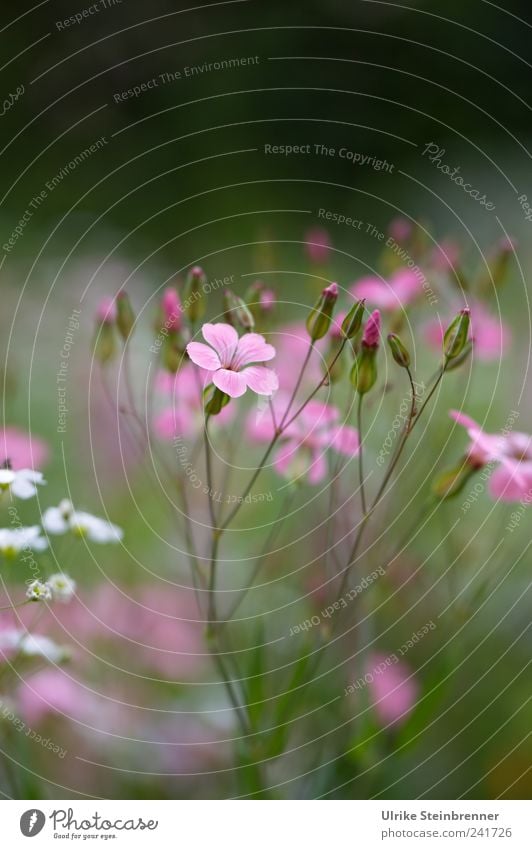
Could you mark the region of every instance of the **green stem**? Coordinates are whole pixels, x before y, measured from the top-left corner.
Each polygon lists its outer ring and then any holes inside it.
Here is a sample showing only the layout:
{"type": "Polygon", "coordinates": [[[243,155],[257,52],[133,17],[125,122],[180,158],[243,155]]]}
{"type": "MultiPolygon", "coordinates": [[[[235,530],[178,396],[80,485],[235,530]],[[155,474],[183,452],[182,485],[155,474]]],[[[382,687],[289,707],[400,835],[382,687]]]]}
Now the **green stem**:
{"type": "Polygon", "coordinates": [[[365,516],[367,512],[367,506],[365,494],[363,463],[363,447],[362,424],[362,407],[364,395],[359,393],[357,409],[357,426],[359,438],[358,466],[359,474],[359,482],[361,498],[362,514],[365,516]]]}

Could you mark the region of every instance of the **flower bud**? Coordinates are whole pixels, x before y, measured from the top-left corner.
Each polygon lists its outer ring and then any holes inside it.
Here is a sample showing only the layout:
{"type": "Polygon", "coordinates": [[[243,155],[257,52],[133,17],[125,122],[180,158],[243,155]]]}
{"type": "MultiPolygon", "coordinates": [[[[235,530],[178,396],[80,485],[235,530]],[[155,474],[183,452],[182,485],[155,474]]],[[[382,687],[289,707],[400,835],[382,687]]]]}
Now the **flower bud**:
{"type": "Polygon", "coordinates": [[[469,357],[471,353],[473,348],[474,340],[470,339],[467,343],[462,352],[458,356],[451,360],[448,360],[448,363],[446,369],[447,372],[452,371],[456,369],[462,365],[469,357]]]}
{"type": "Polygon", "coordinates": [[[355,337],[361,328],[365,309],[365,299],[356,302],[351,308],[342,323],[341,329],[344,335],[347,339],[351,339],[355,337]]]}
{"type": "Polygon", "coordinates": [[[447,360],[453,359],[461,354],[467,344],[470,326],[470,310],[466,308],[460,311],[460,312],[451,323],[445,333],[443,343],[443,351],[444,355],[447,360]]]}
{"type": "Polygon", "coordinates": [[[245,294],[244,299],[255,320],[256,323],[265,318],[273,311],[276,301],[276,294],[274,290],[265,286],[261,281],[255,281],[247,290],[245,294]]]}
{"type": "Polygon", "coordinates": [[[305,238],[306,242],[305,246],[307,255],[311,262],[319,265],[327,262],[330,253],[331,245],[330,237],[328,231],[320,227],[309,228],[305,234],[305,238]]]}
{"type": "Polygon", "coordinates": [[[96,325],[93,343],[93,354],[95,358],[102,365],[104,365],[112,360],[116,353],[115,324],[117,317],[117,309],[114,299],[106,297],[100,301],[96,313],[96,325]]]}
{"type": "Polygon", "coordinates": [[[375,384],[377,377],[376,355],[377,351],[377,347],[369,347],[363,344],[351,370],[350,379],[352,384],[359,394],[366,394],[375,384]]]}
{"type": "Polygon", "coordinates": [[[230,396],[224,393],[218,387],[208,387],[205,394],[206,396],[213,391],[209,398],[206,399],[205,406],[205,414],[209,416],[214,415],[218,415],[221,411],[230,401],[230,396]]]}
{"type": "Polygon", "coordinates": [[[369,317],[364,328],[362,343],[362,345],[371,348],[377,348],[380,340],[381,318],[379,310],[374,310],[369,317]]]}
{"type": "Polygon", "coordinates": [[[176,374],[180,367],[184,364],[185,360],[184,354],[185,350],[185,346],[178,332],[173,331],[165,338],[161,353],[161,360],[163,368],[172,374],[176,374]]]}
{"type": "Polygon", "coordinates": [[[181,329],[183,308],[181,304],[177,290],[173,287],[168,287],[165,290],[161,299],[161,308],[164,328],[170,331],[177,331],[181,329]]]}
{"type": "Polygon", "coordinates": [[[237,296],[230,290],[224,291],[224,320],[233,326],[242,328],[246,330],[252,330],[255,325],[254,317],[243,299],[237,296]]]}
{"type": "Polygon", "coordinates": [[[194,266],[190,271],[187,277],[184,293],[184,309],[190,321],[194,323],[202,318],[205,312],[205,304],[202,289],[206,282],[206,276],[202,268],[198,266],[194,266]]]}
{"type": "Polygon", "coordinates": [[[125,291],[121,289],[116,298],[116,325],[121,336],[124,341],[128,339],[133,329],[135,322],[135,315],[133,311],[129,297],[125,291]]]}
{"type": "Polygon", "coordinates": [[[440,474],[434,481],[431,488],[434,495],[443,500],[454,497],[460,493],[473,474],[478,471],[478,467],[468,462],[467,458],[463,458],[456,466],[440,474]]]}
{"type": "Polygon", "coordinates": [[[394,360],[401,368],[409,368],[410,364],[410,356],[408,351],[400,339],[396,334],[392,333],[388,335],[387,340],[394,360]]]}
{"type": "Polygon", "coordinates": [[[325,336],[329,329],[334,307],[338,297],[338,287],[336,283],[332,283],[324,289],[310,312],[306,322],[307,330],[313,342],[318,340],[325,336]]]}

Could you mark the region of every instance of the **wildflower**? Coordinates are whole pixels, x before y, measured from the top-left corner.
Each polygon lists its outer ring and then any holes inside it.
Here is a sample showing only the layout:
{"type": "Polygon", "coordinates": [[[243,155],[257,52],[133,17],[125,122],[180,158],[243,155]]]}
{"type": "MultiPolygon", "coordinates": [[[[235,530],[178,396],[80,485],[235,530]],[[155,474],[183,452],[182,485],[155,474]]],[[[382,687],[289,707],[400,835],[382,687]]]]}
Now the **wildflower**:
{"type": "Polygon", "coordinates": [[[96,312],[96,325],[93,346],[94,357],[103,365],[112,360],[116,353],[115,334],[115,325],[117,318],[117,308],[114,299],[106,297],[99,302],[96,312]]]}
{"type": "Polygon", "coordinates": [[[371,657],[367,670],[371,680],[368,686],[373,708],[381,725],[397,725],[405,721],[415,706],[419,687],[416,680],[406,664],[401,661],[390,663],[390,659],[383,655],[376,654],[371,657]]]}
{"type": "Polygon", "coordinates": [[[60,534],[71,532],[75,535],[86,538],[92,542],[101,543],[119,542],[123,536],[123,530],[110,522],[82,511],[75,510],[71,502],[65,499],[61,501],[58,507],[51,507],[46,509],[42,516],[42,526],[48,534],[60,534]]]}
{"type": "Polygon", "coordinates": [[[74,595],[76,591],[76,582],[65,573],[56,573],[48,578],[46,582],[52,593],[53,598],[65,603],[69,601],[74,595]]]}
{"type": "Polygon", "coordinates": [[[497,466],[489,477],[488,490],[493,499],[511,502],[530,497],[532,490],[532,436],[521,432],[512,432],[496,434],[487,434],[475,421],[465,414],[452,409],[450,416],[466,429],[471,441],[467,450],[467,461],[476,469],[482,468],[488,464],[497,466]]]}
{"type": "Polygon", "coordinates": [[[29,469],[22,469],[15,471],[10,468],[0,468],[0,495],[9,493],[20,499],[28,499],[37,494],[37,485],[43,485],[46,483],[41,472],[39,472],[29,469]]]}
{"type": "Polygon", "coordinates": [[[408,351],[399,337],[395,334],[388,334],[387,340],[394,360],[401,368],[408,368],[410,365],[410,356],[408,351]]]}
{"type": "Polygon", "coordinates": [[[211,324],[207,323],[202,326],[203,337],[209,344],[190,342],[187,346],[187,351],[192,362],[209,372],[215,386],[222,392],[234,398],[242,396],[248,388],[260,395],[271,395],[278,387],[278,380],[274,371],[261,365],[252,365],[271,360],[275,355],[275,349],[265,341],[264,337],[255,333],[249,333],[240,338],[233,327],[224,323],[211,324]]]}
{"type": "Polygon", "coordinates": [[[305,248],[307,255],[311,262],[318,265],[326,263],[330,254],[331,242],[328,231],[320,227],[309,228],[305,234],[305,248]]]}
{"type": "Polygon", "coordinates": [[[14,470],[20,470],[31,466],[39,468],[44,465],[48,457],[49,451],[48,445],[41,439],[14,427],[6,427],[0,434],[0,463],[14,470]]]}
{"type": "Polygon", "coordinates": [[[224,315],[225,321],[235,327],[239,327],[245,330],[252,330],[255,325],[254,317],[250,309],[243,299],[237,296],[230,290],[224,291],[224,315]]]}
{"type": "Polygon", "coordinates": [[[41,528],[38,526],[30,526],[26,527],[18,527],[13,529],[7,528],[0,529],[0,552],[7,557],[14,557],[23,551],[33,550],[34,551],[41,551],[47,548],[48,544],[47,540],[41,535],[41,528]]]}
{"type": "Polygon", "coordinates": [[[58,663],[67,659],[69,655],[68,648],[57,645],[54,641],[45,635],[25,633],[21,636],[18,649],[21,653],[29,657],[41,657],[52,663],[58,663]]]}
{"type": "Polygon", "coordinates": [[[412,223],[406,218],[401,216],[397,216],[389,223],[388,232],[389,236],[398,243],[400,243],[408,241],[412,235],[413,231],[412,223]]]}
{"type": "Polygon", "coordinates": [[[193,323],[201,319],[205,311],[205,300],[202,291],[205,292],[206,276],[203,270],[200,266],[194,266],[188,274],[185,286],[185,301],[184,306],[189,320],[193,323]]]}
{"type": "MultiPolygon", "coordinates": [[[[281,476],[293,479],[305,477],[310,484],[317,484],[327,476],[326,450],[330,448],[346,456],[355,456],[359,450],[358,432],[350,426],[339,424],[340,414],[336,408],[319,401],[313,400],[307,404],[299,415],[282,433],[280,446],[274,458],[274,467],[281,476]]],[[[248,421],[248,434],[253,440],[269,442],[274,434],[273,421],[269,410],[265,410],[261,418],[257,419],[255,413],[248,421]]],[[[276,396],[274,404],[279,419],[286,409],[289,397],[284,395],[276,396]]]]}
{"type": "Polygon", "coordinates": [[[26,592],[26,597],[32,601],[48,601],[52,599],[52,592],[49,585],[38,580],[34,580],[29,585],[26,592]]]}
{"type": "Polygon", "coordinates": [[[417,298],[423,291],[419,276],[412,270],[406,269],[400,269],[390,276],[389,281],[377,276],[369,276],[362,278],[351,287],[351,294],[358,299],[366,299],[377,307],[386,311],[393,311],[403,308],[417,298]]]}
{"type": "Polygon", "coordinates": [[[467,345],[469,335],[470,323],[470,310],[467,308],[461,310],[449,326],[446,331],[443,338],[443,352],[446,360],[451,360],[459,356],[467,345]]]}

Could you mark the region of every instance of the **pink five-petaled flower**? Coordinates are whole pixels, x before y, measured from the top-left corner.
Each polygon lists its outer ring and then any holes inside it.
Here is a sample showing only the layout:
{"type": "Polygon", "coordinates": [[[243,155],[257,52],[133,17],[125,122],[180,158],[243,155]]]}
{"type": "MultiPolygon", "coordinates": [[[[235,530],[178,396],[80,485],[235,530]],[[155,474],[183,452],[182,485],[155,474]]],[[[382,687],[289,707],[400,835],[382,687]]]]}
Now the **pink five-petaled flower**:
{"type": "Polygon", "coordinates": [[[488,464],[498,464],[490,477],[488,487],[490,495],[495,499],[510,502],[530,498],[532,491],[532,436],[519,432],[510,432],[495,434],[486,434],[478,424],[466,414],[452,410],[449,415],[466,429],[471,441],[468,447],[468,461],[478,469],[488,464]]]}
{"type": "Polygon", "coordinates": [[[405,269],[400,269],[391,276],[388,281],[376,276],[368,276],[360,279],[349,289],[356,299],[367,299],[367,301],[384,310],[391,311],[401,309],[414,300],[423,292],[422,280],[413,270],[405,269]]]}
{"type": "MultiPolygon", "coordinates": [[[[340,425],[340,414],[337,409],[320,401],[311,400],[304,408],[294,421],[289,423],[282,433],[280,446],[275,456],[274,467],[281,476],[293,479],[304,476],[310,484],[317,484],[327,476],[327,465],[326,452],[330,448],[346,456],[355,456],[359,450],[359,439],[357,430],[347,425],[340,425]]],[[[269,442],[274,434],[273,420],[269,410],[264,410],[258,420],[256,412],[250,414],[247,427],[248,436],[255,441],[269,442]]],[[[273,405],[277,421],[281,421],[286,411],[290,396],[280,392],[276,397],[273,405]]],[[[293,413],[298,409],[294,406],[293,413]]]]}
{"type": "Polygon", "coordinates": [[[273,359],[276,353],[275,348],[266,342],[263,336],[255,333],[249,333],[239,338],[237,332],[231,325],[224,323],[211,324],[207,323],[202,326],[202,334],[208,345],[191,341],[187,346],[187,353],[194,363],[212,374],[212,381],[216,387],[229,396],[234,398],[242,396],[248,388],[260,395],[270,395],[278,389],[278,378],[274,371],[269,368],[257,364],[273,359]]]}

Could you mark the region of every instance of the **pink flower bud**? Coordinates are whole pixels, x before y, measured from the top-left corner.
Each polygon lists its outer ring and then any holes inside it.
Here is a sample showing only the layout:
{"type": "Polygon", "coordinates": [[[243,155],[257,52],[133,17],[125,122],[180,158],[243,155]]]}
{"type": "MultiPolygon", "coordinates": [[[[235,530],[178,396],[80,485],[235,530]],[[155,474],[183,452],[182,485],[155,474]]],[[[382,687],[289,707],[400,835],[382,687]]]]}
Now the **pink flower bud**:
{"type": "Polygon", "coordinates": [[[161,304],[165,322],[165,325],[168,330],[179,330],[181,326],[182,309],[179,297],[175,288],[169,287],[164,292],[161,300],[161,304]]]}
{"type": "Polygon", "coordinates": [[[391,221],[388,230],[390,236],[398,243],[406,242],[412,234],[412,223],[406,218],[398,216],[391,221]]]}
{"type": "Polygon", "coordinates": [[[381,323],[381,316],[379,310],[375,310],[369,317],[364,328],[363,339],[363,344],[367,347],[375,348],[379,346],[381,323]]]}
{"type": "Polygon", "coordinates": [[[114,324],[117,317],[117,312],[115,300],[109,296],[104,296],[98,304],[96,312],[96,318],[98,322],[108,324],[114,324]]]}
{"type": "Polygon", "coordinates": [[[263,312],[271,312],[275,305],[276,300],[276,296],[274,290],[265,288],[261,291],[259,299],[260,305],[263,312]]]}
{"type": "Polygon", "coordinates": [[[331,246],[331,242],[329,234],[324,228],[316,227],[308,230],[305,235],[305,247],[307,255],[311,262],[318,264],[324,264],[327,260],[329,256],[331,246]]]}

